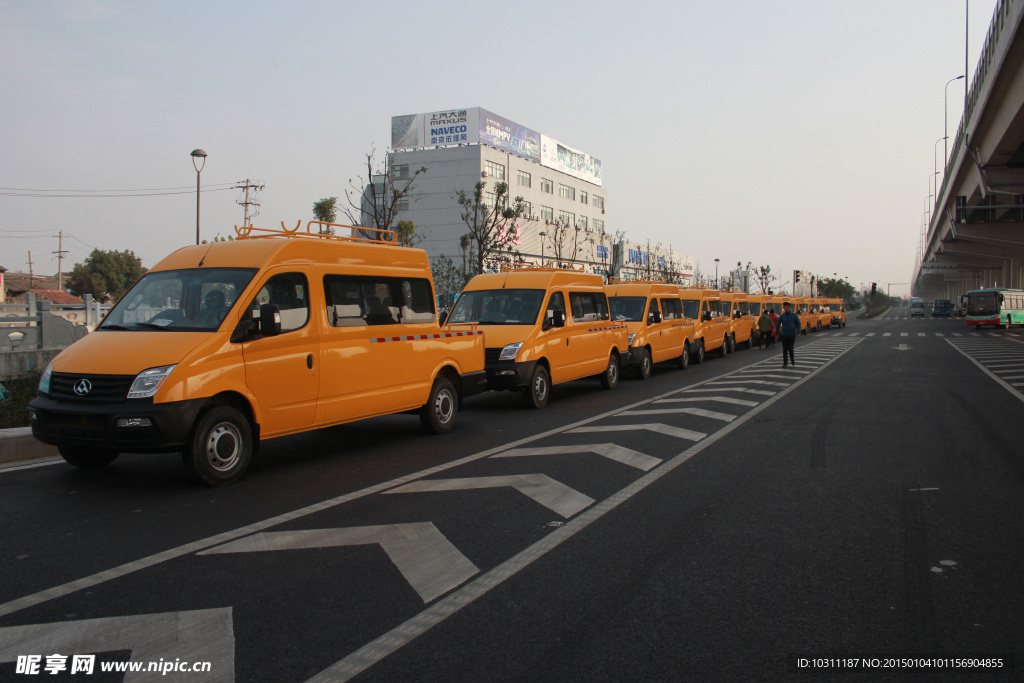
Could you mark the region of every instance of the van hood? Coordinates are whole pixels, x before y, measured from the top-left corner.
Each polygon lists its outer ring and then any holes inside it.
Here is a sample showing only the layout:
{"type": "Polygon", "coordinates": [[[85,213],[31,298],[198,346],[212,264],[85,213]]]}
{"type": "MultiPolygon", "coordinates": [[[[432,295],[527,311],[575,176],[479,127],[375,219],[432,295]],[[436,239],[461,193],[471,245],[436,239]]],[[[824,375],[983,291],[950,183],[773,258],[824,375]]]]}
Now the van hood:
{"type": "Polygon", "coordinates": [[[93,332],[80,339],[59,354],[53,363],[53,371],[68,373],[125,375],[135,375],[149,368],[177,364],[201,343],[209,338],[212,333],[205,332],[128,331],[102,330],[93,332]]]}

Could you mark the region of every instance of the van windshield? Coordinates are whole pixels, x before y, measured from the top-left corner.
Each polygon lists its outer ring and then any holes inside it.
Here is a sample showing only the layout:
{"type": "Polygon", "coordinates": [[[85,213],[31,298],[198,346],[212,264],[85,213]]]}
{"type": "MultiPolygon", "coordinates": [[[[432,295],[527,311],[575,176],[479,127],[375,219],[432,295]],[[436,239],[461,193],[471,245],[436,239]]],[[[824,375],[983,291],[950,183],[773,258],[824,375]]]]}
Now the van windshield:
{"type": "Polygon", "coordinates": [[[492,290],[463,291],[447,320],[447,324],[471,323],[515,325],[533,325],[537,321],[539,310],[545,294],[545,290],[502,289],[492,290]]]}
{"type": "Polygon", "coordinates": [[[923,301],[912,301],[911,306],[913,308],[924,308],[924,304],[923,301]]]}
{"type": "Polygon", "coordinates": [[[700,301],[694,300],[682,300],[683,308],[683,317],[686,319],[697,319],[700,305],[700,301]]]}
{"type": "Polygon", "coordinates": [[[646,305],[646,297],[610,297],[609,302],[612,320],[617,321],[639,322],[643,320],[643,316],[646,305]]]}
{"type": "Polygon", "coordinates": [[[97,329],[142,331],[157,330],[182,331],[215,331],[257,272],[255,268],[198,268],[147,273],[128,291],[107,315],[97,329]]]}

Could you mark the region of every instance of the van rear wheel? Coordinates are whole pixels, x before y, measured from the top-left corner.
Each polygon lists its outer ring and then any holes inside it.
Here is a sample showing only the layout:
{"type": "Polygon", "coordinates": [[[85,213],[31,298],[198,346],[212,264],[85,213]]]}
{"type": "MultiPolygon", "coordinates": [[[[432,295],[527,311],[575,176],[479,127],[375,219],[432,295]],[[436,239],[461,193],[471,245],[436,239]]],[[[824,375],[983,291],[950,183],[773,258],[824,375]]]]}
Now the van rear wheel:
{"type": "Polygon", "coordinates": [[[191,442],[182,454],[183,464],[192,475],[210,486],[220,486],[232,483],[241,478],[250,464],[254,448],[253,429],[247,418],[237,409],[230,406],[222,405],[213,407],[201,415],[192,437],[191,442]]]}
{"type": "Polygon", "coordinates": [[[529,386],[525,389],[523,394],[526,403],[528,407],[536,409],[542,408],[547,404],[550,392],[550,378],[547,370],[545,366],[539,363],[535,367],[532,374],[529,386]]]}
{"type": "Polygon", "coordinates": [[[455,425],[458,403],[458,396],[454,385],[448,378],[439,376],[435,379],[427,402],[420,410],[420,417],[422,425],[430,432],[436,434],[448,433],[455,425]]]}
{"type": "Polygon", "coordinates": [[[637,374],[640,380],[645,380],[649,379],[652,373],[653,364],[650,350],[645,348],[642,353],[639,365],[637,367],[637,374]]]}
{"type": "Polygon", "coordinates": [[[59,446],[58,450],[63,459],[70,464],[81,469],[102,469],[118,458],[119,452],[106,449],[101,449],[86,447],[59,446]]]}
{"type": "Polygon", "coordinates": [[[613,351],[610,355],[606,369],[600,376],[601,384],[602,388],[609,390],[617,387],[619,380],[619,357],[617,352],[613,351]]]}
{"type": "Polygon", "coordinates": [[[699,365],[704,363],[705,357],[705,349],[703,339],[697,343],[697,348],[694,354],[693,358],[693,362],[699,365]]]}

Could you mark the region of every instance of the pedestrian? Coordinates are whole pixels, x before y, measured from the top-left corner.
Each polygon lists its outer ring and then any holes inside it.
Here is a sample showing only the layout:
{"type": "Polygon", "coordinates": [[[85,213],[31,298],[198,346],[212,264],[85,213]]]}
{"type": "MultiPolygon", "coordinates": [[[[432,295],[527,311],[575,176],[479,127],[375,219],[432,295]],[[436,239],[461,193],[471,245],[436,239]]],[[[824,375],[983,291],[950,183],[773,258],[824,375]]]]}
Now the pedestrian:
{"type": "Polygon", "coordinates": [[[763,349],[768,349],[770,345],[770,341],[774,336],[775,327],[768,313],[767,309],[762,311],[757,323],[757,327],[759,331],[763,349]]]}
{"type": "Polygon", "coordinates": [[[797,314],[793,312],[791,303],[787,301],[783,305],[783,314],[778,318],[777,327],[778,334],[782,341],[783,349],[783,368],[787,367],[787,353],[789,362],[795,366],[794,349],[797,334],[800,332],[801,326],[800,320],[797,314]]]}
{"type": "Polygon", "coordinates": [[[774,347],[777,336],[776,327],[777,327],[778,317],[773,307],[769,312],[769,316],[771,320],[772,324],[772,328],[773,332],[769,336],[770,347],[774,347]]]}

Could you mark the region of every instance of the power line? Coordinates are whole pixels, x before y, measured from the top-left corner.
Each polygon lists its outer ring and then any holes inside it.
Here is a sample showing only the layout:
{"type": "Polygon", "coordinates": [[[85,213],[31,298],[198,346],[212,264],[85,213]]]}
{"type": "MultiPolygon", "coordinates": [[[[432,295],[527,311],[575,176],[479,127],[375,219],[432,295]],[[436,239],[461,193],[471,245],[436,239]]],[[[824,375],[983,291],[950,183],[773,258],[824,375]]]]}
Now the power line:
{"type": "MultiPolygon", "coordinates": [[[[39,198],[118,198],[194,194],[195,189],[189,191],[159,192],[143,192],[120,194],[45,194],[22,192],[18,192],[0,191],[0,196],[28,197],[39,198]]],[[[236,189],[232,186],[227,187],[217,188],[210,189],[203,187],[203,192],[211,192],[226,191],[236,189]]]]}
{"type": "MultiPolygon", "coordinates": [[[[115,189],[91,190],[69,189],[42,189],[20,188],[0,187],[0,190],[6,191],[27,192],[38,192],[42,193],[59,192],[89,193],[104,192],[153,192],[171,190],[189,190],[193,186],[180,186],[160,188],[115,189]]],[[[210,187],[237,185],[237,183],[211,183],[210,187]]]]}

